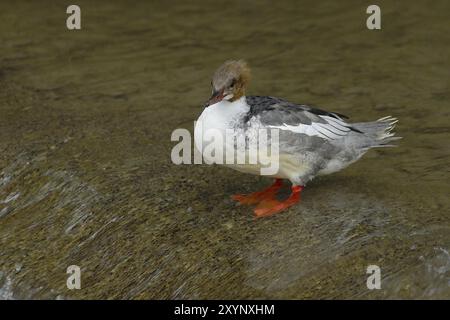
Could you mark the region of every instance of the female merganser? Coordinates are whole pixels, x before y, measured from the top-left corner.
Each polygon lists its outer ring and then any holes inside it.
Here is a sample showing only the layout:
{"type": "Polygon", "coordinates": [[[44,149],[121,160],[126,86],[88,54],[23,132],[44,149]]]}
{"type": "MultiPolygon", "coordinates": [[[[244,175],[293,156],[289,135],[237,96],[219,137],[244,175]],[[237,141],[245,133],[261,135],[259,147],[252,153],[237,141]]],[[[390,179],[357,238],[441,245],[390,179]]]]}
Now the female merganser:
{"type": "MultiPolygon", "coordinates": [[[[245,96],[245,90],[250,78],[250,70],[245,61],[238,61],[227,61],[217,69],[212,78],[212,95],[196,123],[194,138],[197,149],[203,152],[203,148],[211,138],[205,138],[204,131],[212,128],[224,134],[228,130],[232,130],[238,138],[243,138],[245,142],[260,129],[278,129],[278,150],[277,159],[279,164],[278,171],[270,176],[276,179],[274,184],[262,191],[244,195],[235,195],[231,198],[243,204],[258,204],[254,211],[257,217],[269,216],[291,206],[300,200],[300,193],[308,181],[319,175],[328,174],[341,170],[357,160],[371,148],[391,146],[390,142],[398,139],[391,131],[398,119],[388,116],[373,122],[348,123],[342,118],[348,118],[338,113],[324,111],[310,106],[292,103],[282,99],[269,96],[245,96]],[[282,185],[282,179],[289,179],[293,185],[291,194],[285,201],[279,201],[274,197],[282,185]]],[[[225,164],[229,167],[242,172],[260,174],[261,162],[254,164],[225,164]]],[[[237,149],[237,143],[226,144],[225,149],[232,148],[237,149]]]]}

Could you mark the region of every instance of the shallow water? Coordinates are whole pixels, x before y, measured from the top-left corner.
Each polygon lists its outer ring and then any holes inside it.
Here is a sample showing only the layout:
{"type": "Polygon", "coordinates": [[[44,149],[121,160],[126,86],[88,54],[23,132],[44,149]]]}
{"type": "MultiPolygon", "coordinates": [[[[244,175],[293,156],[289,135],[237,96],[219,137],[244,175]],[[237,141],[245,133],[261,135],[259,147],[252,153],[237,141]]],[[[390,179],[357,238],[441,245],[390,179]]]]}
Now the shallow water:
{"type": "Polygon", "coordinates": [[[344,5],[329,1],[278,2],[256,1],[177,2],[170,6],[165,3],[78,1],[82,11],[82,31],[68,31],[65,27],[65,2],[20,1],[0,6],[0,299],[29,298],[188,298],[450,298],[450,247],[449,198],[450,118],[448,1],[419,2],[379,1],[382,12],[382,31],[370,31],[365,28],[365,5],[358,1],[347,1],[344,5]],[[272,95],[346,114],[355,122],[374,120],[390,114],[401,119],[396,132],[403,137],[397,148],[370,151],[365,157],[341,173],[319,178],[308,185],[298,206],[270,218],[254,220],[250,207],[238,207],[228,198],[230,194],[254,191],[270,183],[268,179],[246,175],[216,166],[172,165],[170,133],[176,128],[191,128],[209,94],[210,75],[219,64],[230,58],[246,58],[254,69],[250,94],[272,95]],[[82,269],[82,290],[66,289],[66,268],[74,263],[82,269]],[[372,264],[381,266],[381,290],[366,289],[366,267],[372,264]]]}

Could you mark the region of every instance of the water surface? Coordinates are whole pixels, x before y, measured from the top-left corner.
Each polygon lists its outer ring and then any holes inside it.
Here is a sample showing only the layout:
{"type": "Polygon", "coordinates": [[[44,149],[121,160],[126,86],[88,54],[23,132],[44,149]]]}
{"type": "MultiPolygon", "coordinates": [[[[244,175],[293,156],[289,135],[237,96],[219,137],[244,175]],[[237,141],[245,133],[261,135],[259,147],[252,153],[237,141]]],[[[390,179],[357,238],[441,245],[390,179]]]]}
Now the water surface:
{"type": "Polygon", "coordinates": [[[78,1],[82,11],[82,31],[68,31],[65,26],[66,3],[59,1],[0,3],[0,298],[52,298],[188,299],[199,298],[427,298],[450,299],[449,160],[450,156],[449,57],[448,1],[419,2],[379,1],[382,12],[382,31],[368,31],[365,26],[365,5],[359,1],[334,2],[330,1],[214,1],[178,2],[78,1]],[[249,94],[272,95],[346,114],[355,122],[374,120],[389,115],[400,118],[397,133],[403,137],[398,148],[371,150],[363,159],[342,172],[314,180],[305,190],[301,204],[276,216],[254,221],[250,208],[235,206],[228,195],[256,190],[270,183],[269,179],[246,175],[216,166],[196,165],[174,166],[170,160],[172,130],[183,127],[191,130],[209,93],[210,75],[219,64],[230,58],[246,58],[254,70],[249,94]],[[74,263],[82,269],[82,290],[69,291],[66,287],[66,268],[74,263]],[[373,263],[382,268],[382,290],[368,290],[366,268],[373,263]]]}

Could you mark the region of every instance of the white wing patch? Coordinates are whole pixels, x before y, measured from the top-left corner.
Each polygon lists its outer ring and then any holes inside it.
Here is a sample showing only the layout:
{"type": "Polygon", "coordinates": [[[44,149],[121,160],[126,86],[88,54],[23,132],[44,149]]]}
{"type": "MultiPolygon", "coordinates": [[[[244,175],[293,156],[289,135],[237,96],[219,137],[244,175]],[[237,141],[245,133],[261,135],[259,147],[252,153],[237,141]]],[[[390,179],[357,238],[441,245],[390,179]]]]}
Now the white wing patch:
{"type": "Polygon", "coordinates": [[[348,134],[351,130],[348,124],[343,121],[342,120],[327,116],[318,116],[322,119],[326,121],[326,123],[313,122],[308,125],[304,124],[294,125],[289,125],[284,123],[280,126],[268,126],[272,128],[277,128],[281,130],[285,130],[297,133],[305,134],[309,136],[317,136],[324,139],[329,140],[334,140],[339,139],[348,134]]]}

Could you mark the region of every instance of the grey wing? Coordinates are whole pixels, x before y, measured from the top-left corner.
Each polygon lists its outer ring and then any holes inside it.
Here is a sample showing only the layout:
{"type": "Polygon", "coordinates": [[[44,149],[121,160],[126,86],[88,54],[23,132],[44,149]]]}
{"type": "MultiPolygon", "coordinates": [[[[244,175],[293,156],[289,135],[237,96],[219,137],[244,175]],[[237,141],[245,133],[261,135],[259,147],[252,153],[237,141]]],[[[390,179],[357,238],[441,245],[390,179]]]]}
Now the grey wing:
{"type": "Polygon", "coordinates": [[[261,125],[267,128],[275,128],[302,136],[306,139],[319,138],[324,141],[330,141],[342,139],[352,131],[358,131],[343,120],[344,116],[337,113],[325,111],[305,105],[298,105],[279,98],[256,96],[247,97],[247,104],[251,107],[247,117],[246,121],[256,121],[261,123],[261,125]]]}

